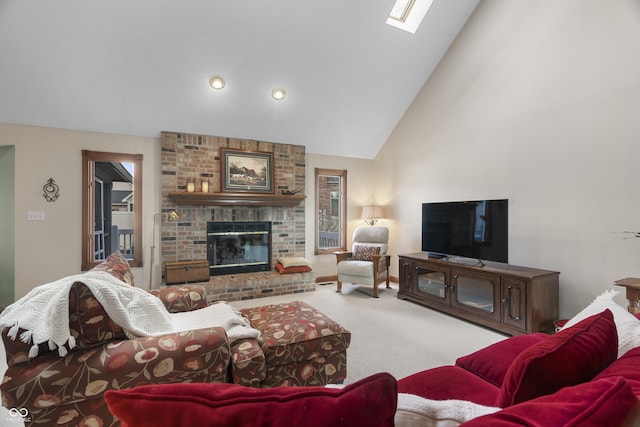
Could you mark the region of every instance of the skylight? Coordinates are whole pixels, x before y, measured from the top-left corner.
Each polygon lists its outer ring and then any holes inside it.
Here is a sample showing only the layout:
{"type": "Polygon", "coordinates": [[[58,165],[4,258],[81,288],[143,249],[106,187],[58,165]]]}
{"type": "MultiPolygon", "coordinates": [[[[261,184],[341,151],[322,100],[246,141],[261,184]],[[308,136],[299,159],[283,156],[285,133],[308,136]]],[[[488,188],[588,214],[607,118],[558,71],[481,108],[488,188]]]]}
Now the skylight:
{"type": "Polygon", "coordinates": [[[433,2],[433,0],[396,0],[386,21],[387,24],[411,33],[415,33],[433,2]]]}

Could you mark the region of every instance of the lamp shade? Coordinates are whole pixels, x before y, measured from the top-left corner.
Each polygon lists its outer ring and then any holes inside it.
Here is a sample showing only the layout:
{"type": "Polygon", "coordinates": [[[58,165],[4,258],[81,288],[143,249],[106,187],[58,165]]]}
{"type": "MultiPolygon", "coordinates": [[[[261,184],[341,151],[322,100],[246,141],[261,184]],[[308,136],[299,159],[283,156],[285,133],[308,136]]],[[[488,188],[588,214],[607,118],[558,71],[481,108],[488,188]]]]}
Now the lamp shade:
{"type": "Polygon", "coordinates": [[[376,206],[366,206],[362,208],[361,220],[362,219],[368,224],[372,226],[378,221],[376,220],[383,218],[383,212],[382,207],[376,206]]]}

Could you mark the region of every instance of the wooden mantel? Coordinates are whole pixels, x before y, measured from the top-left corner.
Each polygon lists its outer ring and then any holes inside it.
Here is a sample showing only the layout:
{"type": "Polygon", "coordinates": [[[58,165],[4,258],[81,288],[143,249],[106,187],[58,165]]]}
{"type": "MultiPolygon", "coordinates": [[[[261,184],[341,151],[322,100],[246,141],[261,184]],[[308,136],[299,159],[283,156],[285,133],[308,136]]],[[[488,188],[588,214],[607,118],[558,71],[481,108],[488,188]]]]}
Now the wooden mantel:
{"type": "Polygon", "coordinates": [[[286,195],[266,194],[244,193],[217,193],[187,192],[175,192],[169,193],[169,197],[178,205],[192,205],[196,206],[205,205],[234,205],[257,206],[295,206],[301,203],[305,199],[305,195],[286,195]]]}

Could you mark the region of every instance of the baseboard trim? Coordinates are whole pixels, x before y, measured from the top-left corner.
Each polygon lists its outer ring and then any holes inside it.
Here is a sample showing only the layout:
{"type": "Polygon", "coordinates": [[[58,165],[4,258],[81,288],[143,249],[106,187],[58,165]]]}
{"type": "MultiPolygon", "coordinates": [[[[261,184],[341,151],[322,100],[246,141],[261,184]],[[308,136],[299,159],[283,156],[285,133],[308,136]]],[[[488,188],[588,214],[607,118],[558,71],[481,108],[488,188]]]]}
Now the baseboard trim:
{"type": "MultiPolygon", "coordinates": [[[[321,283],[328,282],[337,281],[337,275],[332,275],[334,276],[326,276],[316,277],[316,283],[321,283]]],[[[399,283],[399,281],[398,277],[394,276],[390,276],[390,281],[394,283],[399,283]]]]}

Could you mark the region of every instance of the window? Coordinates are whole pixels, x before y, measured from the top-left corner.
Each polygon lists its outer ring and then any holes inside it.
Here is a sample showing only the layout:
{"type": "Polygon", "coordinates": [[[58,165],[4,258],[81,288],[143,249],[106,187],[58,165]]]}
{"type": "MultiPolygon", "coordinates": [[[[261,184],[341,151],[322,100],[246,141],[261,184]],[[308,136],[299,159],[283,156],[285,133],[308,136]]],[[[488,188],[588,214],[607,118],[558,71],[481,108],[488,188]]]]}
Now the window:
{"type": "Polygon", "coordinates": [[[142,216],[141,212],[142,200],[142,155],[99,152],[82,150],[83,170],[82,193],[82,270],[89,270],[114,252],[120,251],[131,266],[142,267],[142,216]]]}
{"type": "Polygon", "coordinates": [[[420,25],[424,17],[430,8],[434,0],[396,0],[396,1],[387,19],[386,23],[390,25],[411,33],[415,33],[420,25]]]}
{"type": "Polygon", "coordinates": [[[340,250],[346,250],[346,194],[347,174],[347,170],[334,170],[315,168],[315,175],[316,213],[315,228],[315,254],[325,254],[340,250]]]}

